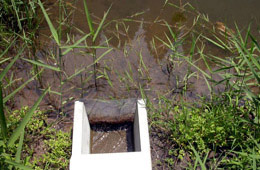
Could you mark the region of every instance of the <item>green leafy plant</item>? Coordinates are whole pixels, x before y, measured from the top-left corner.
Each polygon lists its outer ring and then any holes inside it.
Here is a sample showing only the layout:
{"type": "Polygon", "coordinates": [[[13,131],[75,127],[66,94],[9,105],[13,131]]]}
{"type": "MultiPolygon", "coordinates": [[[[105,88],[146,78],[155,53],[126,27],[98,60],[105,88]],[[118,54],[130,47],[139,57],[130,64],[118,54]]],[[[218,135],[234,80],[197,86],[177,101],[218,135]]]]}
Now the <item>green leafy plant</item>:
{"type": "MultiPolygon", "coordinates": [[[[27,84],[35,78],[36,77],[33,77],[27,81],[8,95],[4,97],[3,95],[3,91],[2,82],[7,73],[18,59],[23,51],[25,47],[24,47],[20,49],[18,53],[14,58],[3,70],[0,74],[0,119],[1,134],[0,138],[1,148],[2,151],[0,157],[1,160],[0,165],[3,166],[6,164],[9,164],[9,166],[13,166],[23,168],[21,169],[27,168],[22,164],[20,163],[21,151],[24,139],[24,130],[26,126],[30,120],[34,112],[39,105],[43,98],[49,90],[49,88],[45,90],[31,108],[31,109],[27,111],[24,117],[20,120],[19,124],[12,132],[8,133],[7,123],[6,120],[6,116],[4,112],[5,103],[12,97],[27,84]],[[17,148],[15,156],[8,154],[8,150],[11,150],[16,143],[17,139],[20,138],[17,148]]],[[[1,58],[3,56],[5,52],[4,51],[2,56],[1,54],[1,58]]]]}
{"type": "MultiPolygon", "coordinates": [[[[2,133],[3,134],[0,139],[1,147],[0,145],[0,150],[2,150],[0,157],[0,163],[1,167],[12,167],[12,166],[23,169],[31,169],[20,162],[21,153],[24,137],[24,130],[26,126],[30,120],[34,112],[39,105],[41,101],[46,94],[49,90],[50,89],[46,89],[31,108],[28,110],[22,120],[20,120],[19,124],[14,130],[10,132],[10,135],[2,133]],[[21,137],[20,138],[16,151],[15,157],[11,154],[9,154],[10,150],[12,150],[16,143],[15,143],[19,137],[21,137]]],[[[2,127],[7,127],[6,121],[3,121],[5,118],[4,112],[2,110],[0,113],[3,120],[0,122],[2,127]]],[[[1,105],[3,105],[3,96],[0,96],[2,102],[1,105]]],[[[1,129],[2,132],[2,128],[1,129]]]]}
{"type": "MultiPolygon", "coordinates": [[[[86,17],[88,23],[90,34],[92,39],[91,42],[91,46],[96,46],[96,40],[103,26],[109,12],[111,7],[105,13],[97,29],[95,31],[93,24],[92,19],[90,15],[90,13],[88,9],[86,0],[84,0],[84,6],[86,17]]],[[[90,48],[92,57],[93,57],[93,64],[94,62],[93,69],[93,74],[95,83],[95,87],[97,90],[97,63],[95,62],[97,58],[96,55],[96,48],[90,48]]]]}
{"type": "MultiPolygon", "coordinates": [[[[34,169],[47,169],[51,168],[60,169],[66,169],[68,166],[69,160],[71,153],[71,143],[72,145],[71,137],[71,133],[67,132],[59,131],[49,125],[47,121],[46,122],[47,117],[46,113],[37,109],[36,108],[33,115],[24,130],[23,138],[20,138],[19,143],[15,143],[15,145],[9,148],[3,147],[4,151],[10,155],[17,155],[18,152],[20,156],[15,156],[15,160],[17,163],[18,159],[20,164],[19,168],[22,166],[28,169],[30,166],[34,169]],[[23,141],[23,147],[19,144],[23,141]],[[40,156],[38,152],[42,152],[40,156]]],[[[8,118],[7,123],[8,129],[8,133],[10,133],[18,127],[20,123],[20,120],[24,118],[29,109],[30,108],[26,106],[18,110],[13,111],[8,118]]],[[[9,166],[7,163],[3,163],[0,165],[8,167],[9,166]]],[[[9,158],[12,159],[12,157],[9,158]]]]}
{"type": "Polygon", "coordinates": [[[57,133],[56,129],[51,135],[46,134],[49,138],[49,139],[44,141],[44,143],[46,147],[47,152],[40,158],[38,164],[41,163],[44,165],[48,165],[49,168],[65,169],[68,167],[71,154],[72,147],[71,134],[66,132],[58,131],[57,133]]]}
{"type": "Polygon", "coordinates": [[[260,128],[251,117],[256,110],[252,106],[253,103],[249,101],[242,106],[238,105],[237,98],[231,99],[235,96],[230,96],[226,95],[213,97],[211,101],[206,101],[202,100],[197,103],[204,103],[200,106],[184,103],[179,106],[172,106],[172,101],[162,97],[158,108],[156,110],[152,105],[148,105],[152,111],[152,125],[163,130],[169,143],[174,146],[169,153],[169,157],[165,161],[174,165],[172,155],[181,161],[186,154],[194,161],[193,166],[207,167],[211,166],[243,168],[250,167],[254,164],[259,165],[260,161],[260,152],[259,148],[260,136],[259,134],[260,128]],[[212,157],[215,159],[208,159],[209,152],[214,153],[218,157],[212,157]]]}
{"type": "Polygon", "coordinates": [[[35,30],[37,30],[39,23],[37,17],[36,9],[37,7],[37,0],[4,0],[0,1],[0,44],[4,47],[8,46],[9,42],[16,37],[17,34],[21,36],[24,41],[27,41],[28,38],[31,39],[33,38],[35,34],[35,30]]]}

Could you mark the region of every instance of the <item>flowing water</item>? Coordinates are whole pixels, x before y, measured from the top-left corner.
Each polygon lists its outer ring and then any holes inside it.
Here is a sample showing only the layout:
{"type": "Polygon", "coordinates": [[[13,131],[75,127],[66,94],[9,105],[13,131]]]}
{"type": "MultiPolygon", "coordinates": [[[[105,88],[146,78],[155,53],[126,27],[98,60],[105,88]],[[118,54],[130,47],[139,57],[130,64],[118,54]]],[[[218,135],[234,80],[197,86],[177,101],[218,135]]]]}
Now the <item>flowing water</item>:
{"type": "Polygon", "coordinates": [[[132,152],[134,151],[133,124],[131,123],[127,123],[123,124],[95,124],[91,126],[92,131],[91,132],[91,152],[92,154],[97,153],[107,153],[128,152],[132,152]]]}

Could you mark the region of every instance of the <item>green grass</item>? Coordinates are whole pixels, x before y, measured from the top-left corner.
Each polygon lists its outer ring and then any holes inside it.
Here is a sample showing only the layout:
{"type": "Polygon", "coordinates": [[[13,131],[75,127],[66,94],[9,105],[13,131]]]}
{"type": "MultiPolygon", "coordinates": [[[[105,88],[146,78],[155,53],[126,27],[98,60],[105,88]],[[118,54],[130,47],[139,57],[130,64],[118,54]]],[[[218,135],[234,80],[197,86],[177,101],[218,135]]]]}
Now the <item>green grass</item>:
{"type": "Polygon", "coordinates": [[[8,46],[9,43],[15,38],[17,34],[20,35],[20,36],[23,41],[27,41],[35,36],[35,30],[38,28],[39,22],[36,11],[37,7],[37,0],[2,0],[0,3],[0,43],[3,47],[8,46]]]}
{"type": "MultiPolygon", "coordinates": [[[[24,166],[24,164],[19,162],[20,161],[24,139],[24,130],[29,121],[30,121],[33,114],[48,91],[48,88],[39,98],[31,108],[28,112],[26,112],[22,120],[18,119],[18,121],[20,121],[18,126],[12,132],[11,130],[8,136],[7,131],[7,124],[5,120],[5,116],[2,108],[1,111],[1,131],[3,131],[1,138],[0,136],[0,140],[1,146],[0,144],[1,152],[1,159],[0,163],[1,167],[7,167],[9,163],[9,167],[15,167],[23,169],[31,169],[28,167],[24,166]],[[13,151],[11,150],[16,150],[15,158],[9,152],[13,151]],[[19,137],[20,137],[20,139],[17,148],[14,145],[19,137]]],[[[1,95],[1,104],[3,107],[3,99],[1,95]]]]}
{"type": "MultiPolygon", "coordinates": [[[[176,58],[180,58],[190,65],[193,69],[195,74],[207,84],[211,96],[206,100],[202,98],[193,104],[188,103],[184,101],[177,102],[165,96],[160,96],[158,106],[155,107],[148,103],[148,107],[150,110],[152,126],[165,132],[165,136],[168,140],[171,151],[168,157],[165,161],[171,166],[180,161],[187,161],[187,156],[192,160],[188,162],[188,168],[195,169],[199,167],[202,169],[216,169],[220,168],[229,169],[255,169],[260,166],[260,155],[259,146],[260,138],[259,134],[260,130],[259,115],[260,96],[259,92],[254,92],[252,88],[260,89],[259,83],[260,69],[259,65],[260,57],[259,44],[251,34],[249,26],[244,38],[237,27],[236,33],[229,36],[215,33],[210,27],[206,27],[206,31],[200,32],[196,29],[185,35],[186,41],[192,38],[191,45],[190,55],[178,54],[174,54],[176,58]],[[229,56],[218,56],[207,50],[207,43],[227,52],[229,56]],[[216,93],[213,91],[217,85],[223,85],[224,91],[220,93],[216,93]],[[207,69],[206,71],[197,65],[197,61],[202,61],[207,69]],[[220,76],[221,80],[215,81],[214,75],[220,76]],[[218,69],[212,69],[212,63],[215,63],[214,67],[218,69]]],[[[170,38],[166,34],[166,41],[161,38],[156,38],[175,53],[176,47],[171,43],[176,41],[174,35],[170,38]]],[[[199,15],[195,23],[196,27],[200,28],[200,24],[205,25],[211,25],[210,21],[206,18],[199,15]]],[[[169,31],[172,35],[172,28],[168,26],[169,31]]],[[[168,62],[173,65],[174,58],[168,62]]]]}
{"type": "MultiPolygon", "coordinates": [[[[22,134],[18,144],[19,152],[16,152],[16,146],[10,147],[8,149],[8,154],[13,155],[19,153],[19,156],[15,156],[15,161],[20,163],[25,167],[30,167],[34,169],[47,169],[64,168],[68,167],[69,160],[71,153],[71,137],[70,139],[71,134],[68,132],[58,131],[52,127],[52,125],[47,123],[46,118],[47,120],[47,114],[37,109],[35,109],[30,121],[25,128],[24,133],[24,139],[22,134]],[[43,144],[41,147],[45,150],[40,157],[34,157],[35,152],[38,152],[38,149],[34,148],[35,147],[36,139],[38,143],[40,139],[43,144]],[[23,140],[23,148],[19,147],[21,142],[23,140]],[[44,136],[43,138],[39,138],[40,136],[44,136]]],[[[18,110],[14,110],[9,116],[7,121],[9,129],[8,133],[10,133],[18,127],[21,119],[25,118],[26,114],[29,110],[29,107],[25,106],[18,110]]],[[[8,164],[0,162],[1,167],[8,166],[8,164]]]]}
{"type": "Polygon", "coordinates": [[[260,152],[259,148],[260,136],[260,128],[259,124],[256,124],[253,115],[257,113],[254,105],[251,101],[247,101],[243,106],[239,102],[239,96],[236,94],[225,93],[227,94],[220,96],[215,95],[210,101],[200,100],[193,104],[176,102],[161,96],[158,107],[147,104],[150,111],[152,126],[157,129],[161,129],[165,133],[171,152],[167,161],[185,161],[184,158],[186,154],[192,161],[190,166],[201,167],[212,169],[218,168],[247,169],[260,164],[260,152]],[[214,154],[214,157],[208,158],[208,153],[214,154]]]}

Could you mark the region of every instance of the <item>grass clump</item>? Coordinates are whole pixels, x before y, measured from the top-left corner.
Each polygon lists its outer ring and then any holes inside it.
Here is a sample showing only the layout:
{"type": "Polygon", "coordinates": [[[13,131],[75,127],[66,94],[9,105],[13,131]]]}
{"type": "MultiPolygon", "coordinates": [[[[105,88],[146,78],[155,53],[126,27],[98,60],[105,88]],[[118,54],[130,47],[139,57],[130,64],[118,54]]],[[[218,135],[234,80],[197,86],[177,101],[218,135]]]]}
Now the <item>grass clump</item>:
{"type": "MultiPolygon", "coordinates": [[[[231,169],[257,169],[260,165],[260,128],[259,119],[260,111],[259,84],[260,80],[259,49],[259,44],[251,34],[249,26],[244,38],[237,27],[237,32],[231,31],[229,36],[213,34],[216,40],[212,40],[201,32],[196,39],[200,40],[202,36],[204,40],[199,43],[191,42],[196,52],[186,56],[181,56],[194,70],[200,80],[204,80],[210,92],[206,99],[201,98],[192,104],[181,100],[177,102],[166,97],[160,97],[159,102],[159,106],[151,111],[153,125],[165,132],[168,143],[169,151],[168,156],[165,160],[170,167],[174,167],[181,162],[185,162],[185,168],[218,169],[218,168],[231,169]],[[204,50],[209,46],[207,40],[214,47],[223,49],[229,56],[221,56],[216,54],[212,54],[210,50],[204,50]],[[205,65],[207,71],[199,67],[197,63],[200,59],[205,65]],[[221,90],[216,90],[218,86],[221,85],[221,90]],[[214,69],[210,63],[214,63],[214,69]],[[218,76],[218,79],[213,78],[218,76]]],[[[174,51],[174,47],[169,48],[174,51]]]]}
{"type": "Polygon", "coordinates": [[[47,149],[47,151],[40,159],[38,163],[42,163],[44,165],[50,168],[61,169],[65,169],[68,167],[71,153],[72,147],[71,149],[72,144],[71,139],[71,134],[69,133],[64,133],[63,131],[59,130],[57,133],[56,129],[54,133],[49,136],[51,138],[49,139],[44,141],[44,143],[47,149]]]}
{"type": "Polygon", "coordinates": [[[18,33],[24,30],[28,30],[34,28],[37,20],[36,19],[36,10],[37,0],[2,0],[0,3],[0,23],[2,30],[9,32],[13,32],[18,33]]]}
{"type": "MultiPolygon", "coordinates": [[[[205,152],[210,148],[215,149],[219,149],[232,146],[234,144],[239,143],[245,146],[249,144],[243,140],[247,140],[248,136],[254,136],[254,131],[251,130],[254,129],[259,132],[260,128],[249,123],[251,122],[250,115],[248,115],[249,108],[244,106],[239,107],[239,106],[235,104],[222,101],[214,105],[215,101],[214,102],[205,104],[199,108],[194,107],[188,108],[189,107],[184,107],[180,109],[177,108],[174,114],[175,115],[173,121],[170,122],[169,127],[171,128],[173,140],[182,148],[190,149],[189,143],[194,144],[200,151],[205,152]]],[[[257,137],[260,139],[259,135],[255,137],[257,137]]]]}
{"type": "MultiPolygon", "coordinates": [[[[28,168],[30,167],[34,169],[56,169],[65,169],[68,167],[71,150],[71,136],[70,132],[65,132],[58,130],[54,128],[46,121],[47,117],[46,113],[36,109],[31,119],[27,125],[24,130],[24,136],[23,147],[21,151],[21,160],[20,164],[25,166],[28,168]]],[[[13,111],[8,118],[8,129],[10,134],[19,124],[20,120],[24,118],[29,108],[26,106],[18,110],[13,111]]],[[[0,146],[2,153],[6,153],[11,156],[8,158],[13,160],[12,155],[16,155],[17,148],[19,144],[16,142],[14,146],[8,148],[3,145],[0,146]]],[[[0,161],[0,167],[11,167],[11,165],[0,161]]]]}
{"type": "Polygon", "coordinates": [[[259,146],[260,138],[260,126],[254,123],[256,120],[254,116],[255,110],[252,102],[248,101],[241,105],[234,96],[226,95],[214,97],[211,101],[207,101],[203,100],[199,101],[200,107],[194,104],[183,103],[178,106],[173,106],[173,102],[164,98],[160,103],[162,105],[159,110],[154,109],[152,115],[156,114],[152,122],[154,127],[163,129],[170,146],[168,156],[165,160],[171,167],[181,160],[193,166],[197,166],[195,162],[199,162],[196,153],[205,159],[203,166],[214,169],[214,167],[237,168],[250,168],[253,164],[253,155],[255,158],[256,165],[260,165],[260,150],[259,146]]]}
{"type": "Polygon", "coordinates": [[[2,47],[6,47],[10,42],[16,35],[20,35],[22,40],[24,41],[28,41],[28,39],[32,40],[31,39],[35,38],[35,33],[38,28],[39,24],[39,20],[37,17],[37,0],[1,0],[0,3],[0,43],[2,47]]]}

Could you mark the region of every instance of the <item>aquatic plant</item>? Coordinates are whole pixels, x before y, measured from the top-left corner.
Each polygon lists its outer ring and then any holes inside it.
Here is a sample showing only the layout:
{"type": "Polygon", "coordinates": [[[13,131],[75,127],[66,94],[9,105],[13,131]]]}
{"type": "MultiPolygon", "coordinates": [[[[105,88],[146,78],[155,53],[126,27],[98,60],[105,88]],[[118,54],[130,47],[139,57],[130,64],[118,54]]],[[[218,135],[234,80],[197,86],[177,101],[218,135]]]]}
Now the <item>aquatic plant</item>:
{"type": "MultiPolygon", "coordinates": [[[[90,13],[87,6],[87,2],[88,1],[84,0],[84,8],[86,16],[86,17],[88,24],[91,37],[92,41],[91,42],[91,46],[96,46],[96,40],[103,26],[109,12],[111,7],[105,12],[103,17],[96,30],[94,29],[92,19],[90,15],[90,13]]],[[[96,50],[98,47],[97,45],[97,48],[90,48],[93,59],[93,63],[94,63],[93,67],[94,71],[93,75],[94,77],[95,85],[96,91],[98,87],[97,84],[97,63],[95,63],[96,59],[97,59],[96,54],[96,50]]]]}
{"type": "MultiPolygon", "coordinates": [[[[156,38],[173,51],[172,60],[169,60],[170,63],[179,58],[190,65],[193,70],[195,75],[205,81],[210,92],[210,98],[206,99],[203,97],[194,105],[183,101],[177,103],[163,96],[159,97],[159,106],[156,108],[148,103],[148,107],[151,111],[152,124],[166,133],[166,137],[173,147],[165,160],[171,167],[179,160],[183,160],[188,157],[194,161],[188,162],[190,168],[213,169],[220,167],[224,168],[255,169],[260,164],[259,159],[259,144],[260,140],[259,133],[259,103],[260,105],[259,82],[260,71],[259,62],[259,44],[250,32],[250,26],[249,26],[244,38],[241,34],[240,30],[237,28],[236,32],[232,31],[227,27],[225,27],[226,31],[214,32],[214,28],[207,17],[199,15],[193,24],[197,26],[208,24],[203,33],[195,29],[191,31],[183,37],[187,41],[191,39],[190,54],[181,54],[176,51],[176,40],[173,36],[166,41],[160,38],[156,38]],[[207,43],[226,52],[227,56],[217,56],[204,49],[208,47],[207,43]],[[225,87],[222,93],[216,93],[215,87],[220,84],[225,87]],[[202,61],[207,69],[206,71],[198,66],[198,61],[202,61]],[[216,76],[221,76],[220,80],[215,79],[216,76]],[[214,70],[211,63],[214,63],[214,70]],[[172,131],[165,130],[172,129],[172,131]]],[[[172,27],[168,26],[170,32],[172,32],[172,27]]]]}

